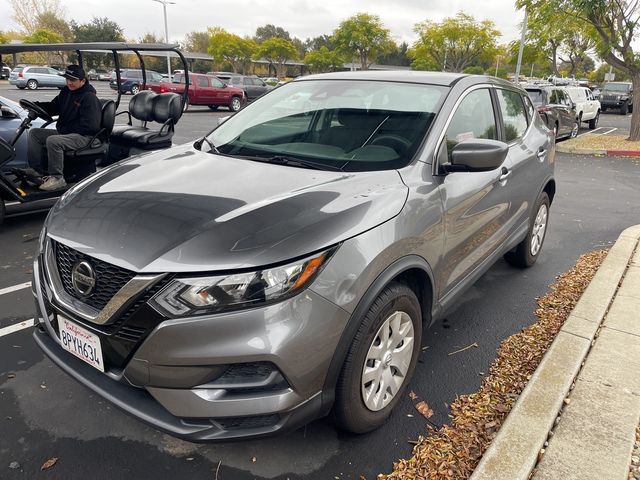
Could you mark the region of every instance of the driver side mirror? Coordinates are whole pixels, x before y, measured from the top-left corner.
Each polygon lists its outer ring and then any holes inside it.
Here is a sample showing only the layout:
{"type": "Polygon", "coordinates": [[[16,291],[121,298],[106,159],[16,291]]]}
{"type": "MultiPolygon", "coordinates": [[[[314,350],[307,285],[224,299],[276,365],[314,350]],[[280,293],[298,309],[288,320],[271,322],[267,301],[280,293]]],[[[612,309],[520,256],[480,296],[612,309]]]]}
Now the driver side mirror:
{"type": "Polygon", "coordinates": [[[10,108],[5,106],[1,106],[3,107],[0,107],[1,117],[4,118],[11,119],[15,118],[19,118],[18,114],[15,112],[10,108]]]}
{"type": "Polygon", "coordinates": [[[461,171],[476,172],[493,170],[501,166],[505,159],[508,153],[508,147],[506,143],[500,141],[488,139],[474,139],[464,141],[457,144],[453,149],[451,153],[451,163],[443,165],[446,172],[461,171]]]}

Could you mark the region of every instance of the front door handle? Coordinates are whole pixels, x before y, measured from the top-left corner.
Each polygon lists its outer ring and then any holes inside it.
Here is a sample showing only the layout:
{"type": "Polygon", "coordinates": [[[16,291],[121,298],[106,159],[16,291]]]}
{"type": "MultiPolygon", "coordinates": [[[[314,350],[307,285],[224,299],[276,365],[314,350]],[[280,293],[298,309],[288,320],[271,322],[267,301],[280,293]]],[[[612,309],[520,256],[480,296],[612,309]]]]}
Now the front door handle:
{"type": "Polygon", "coordinates": [[[508,169],[506,167],[502,167],[501,170],[501,174],[499,178],[499,181],[504,184],[512,172],[508,169]]]}
{"type": "Polygon", "coordinates": [[[547,154],[547,150],[542,148],[538,150],[537,156],[539,159],[543,159],[546,155],[547,154]]]}

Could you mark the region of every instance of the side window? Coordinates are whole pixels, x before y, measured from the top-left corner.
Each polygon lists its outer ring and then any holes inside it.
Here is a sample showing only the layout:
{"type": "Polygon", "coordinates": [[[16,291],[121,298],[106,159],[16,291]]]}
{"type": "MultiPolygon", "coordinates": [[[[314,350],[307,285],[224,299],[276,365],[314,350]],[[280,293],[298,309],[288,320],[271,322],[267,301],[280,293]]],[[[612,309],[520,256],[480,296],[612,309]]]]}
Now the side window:
{"type": "Polygon", "coordinates": [[[449,157],[453,148],[462,141],[476,138],[491,139],[497,139],[497,134],[496,123],[490,93],[488,89],[480,89],[471,92],[463,99],[456,110],[446,131],[447,152],[449,157]]]}
{"type": "Polygon", "coordinates": [[[224,84],[223,83],[222,81],[216,78],[212,78],[210,79],[211,83],[211,86],[217,88],[222,88],[224,84]]]}
{"type": "Polygon", "coordinates": [[[552,90],[550,95],[549,98],[549,104],[560,104],[560,100],[558,96],[558,91],[556,90],[552,90]]]}
{"type": "Polygon", "coordinates": [[[506,141],[509,142],[521,137],[527,129],[527,117],[522,99],[519,93],[509,90],[497,89],[499,103],[504,123],[506,141]]]}
{"type": "Polygon", "coordinates": [[[199,87],[209,87],[209,82],[207,78],[202,76],[198,76],[197,79],[197,83],[199,87]]]}

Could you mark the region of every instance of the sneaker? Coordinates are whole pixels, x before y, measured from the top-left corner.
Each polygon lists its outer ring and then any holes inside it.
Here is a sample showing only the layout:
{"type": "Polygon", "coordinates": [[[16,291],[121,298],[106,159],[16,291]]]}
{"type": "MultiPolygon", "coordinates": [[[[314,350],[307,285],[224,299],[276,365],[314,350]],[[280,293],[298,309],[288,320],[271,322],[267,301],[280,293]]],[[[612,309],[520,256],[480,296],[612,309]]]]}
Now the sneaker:
{"type": "Polygon", "coordinates": [[[43,177],[44,183],[39,186],[40,190],[48,191],[52,191],[62,189],[66,187],[66,182],[62,176],[49,176],[47,177],[43,177]]]}

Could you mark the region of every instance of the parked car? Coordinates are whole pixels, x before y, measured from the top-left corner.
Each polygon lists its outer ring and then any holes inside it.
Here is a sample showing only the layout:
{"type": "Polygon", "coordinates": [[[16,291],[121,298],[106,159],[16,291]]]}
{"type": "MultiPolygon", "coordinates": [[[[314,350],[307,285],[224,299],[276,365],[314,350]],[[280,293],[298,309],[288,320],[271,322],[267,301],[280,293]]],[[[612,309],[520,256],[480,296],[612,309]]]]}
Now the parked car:
{"type": "Polygon", "coordinates": [[[538,112],[545,122],[548,128],[554,132],[556,139],[566,137],[574,138],[579,133],[579,122],[575,107],[565,87],[555,86],[533,85],[526,85],[525,88],[532,100],[538,112]]]}
{"type": "Polygon", "coordinates": [[[0,69],[0,79],[8,79],[10,75],[11,71],[11,68],[5,65],[2,65],[0,69]]]}
{"type": "Polygon", "coordinates": [[[230,85],[244,90],[248,101],[252,101],[268,92],[275,87],[267,84],[257,76],[249,76],[234,74],[227,75],[223,73],[219,73],[215,75],[224,82],[230,85]]]}
{"type": "MultiPolygon", "coordinates": [[[[130,93],[134,95],[139,92],[142,88],[143,81],[142,70],[138,69],[120,69],[121,84],[120,89],[121,93],[130,93]]],[[[148,86],[156,84],[162,81],[162,74],[152,70],[146,70],[146,85],[148,86]]],[[[110,80],[110,88],[114,90],[118,89],[115,71],[111,73],[110,80]]]]}
{"type": "Polygon", "coordinates": [[[27,88],[31,90],[41,87],[55,87],[62,88],[66,85],[66,81],[59,71],[53,68],[44,66],[17,66],[12,71],[9,78],[9,83],[20,89],[27,88]]]}
{"type": "Polygon", "coordinates": [[[268,85],[273,86],[277,86],[279,82],[279,79],[276,77],[263,77],[262,80],[268,85]]]}
{"type": "Polygon", "coordinates": [[[628,113],[633,111],[633,86],[631,82],[607,82],[601,91],[600,100],[602,111],[606,111],[608,109],[619,109],[620,114],[625,115],[628,113]]]}
{"type": "MultiPolygon", "coordinates": [[[[190,105],[205,105],[215,111],[219,106],[223,106],[234,112],[239,110],[246,101],[245,93],[242,89],[232,87],[225,84],[219,79],[212,75],[189,73],[189,79],[190,83],[188,91],[188,101],[183,104],[185,112],[190,105]]],[[[183,94],[184,92],[185,77],[183,73],[178,73],[173,75],[173,82],[164,81],[157,84],[151,84],[146,88],[159,93],[171,92],[183,94]]]]}
{"type": "Polygon", "coordinates": [[[554,178],[554,140],[523,89],[497,78],[459,74],[397,71],[393,72],[346,72],[310,76],[290,82],[236,113],[198,141],[119,162],[75,187],[50,211],[39,239],[33,270],[37,310],[34,338],[50,358],[73,377],[134,416],[172,434],[193,441],[218,441],[267,435],[297,427],[332,410],[338,426],[353,432],[367,432],[384,423],[397,403],[409,401],[404,392],[420,359],[422,331],[460,301],[462,294],[501,257],[517,267],[532,266],[540,256],[556,186],[554,178]],[[295,95],[307,99],[296,112],[279,106],[295,95]]]}
{"type": "Polygon", "coordinates": [[[89,80],[110,80],[110,74],[111,73],[106,70],[102,69],[92,69],[87,72],[87,76],[89,80]]]}
{"type": "Polygon", "coordinates": [[[600,102],[594,96],[592,92],[588,87],[577,86],[570,86],[565,88],[574,104],[579,123],[587,122],[590,129],[595,129],[598,124],[601,107],[600,102]]]}

